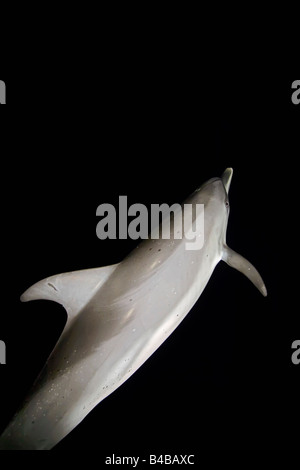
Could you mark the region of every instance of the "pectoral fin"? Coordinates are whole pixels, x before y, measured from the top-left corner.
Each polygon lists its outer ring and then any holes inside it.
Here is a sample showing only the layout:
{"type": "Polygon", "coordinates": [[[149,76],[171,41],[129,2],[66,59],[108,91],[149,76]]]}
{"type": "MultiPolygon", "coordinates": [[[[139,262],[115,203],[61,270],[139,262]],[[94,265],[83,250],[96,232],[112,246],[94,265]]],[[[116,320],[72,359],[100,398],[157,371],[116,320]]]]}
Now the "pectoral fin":
{"type": "Polygon", "coordinates": [[[267,290],[263,281],[259,273],[253,265],[249,261],[226,245],[224,247],[222,259],[230,266],[236,269],[243,274],[256,286],[263,296],[267,296],[267,290]]]}

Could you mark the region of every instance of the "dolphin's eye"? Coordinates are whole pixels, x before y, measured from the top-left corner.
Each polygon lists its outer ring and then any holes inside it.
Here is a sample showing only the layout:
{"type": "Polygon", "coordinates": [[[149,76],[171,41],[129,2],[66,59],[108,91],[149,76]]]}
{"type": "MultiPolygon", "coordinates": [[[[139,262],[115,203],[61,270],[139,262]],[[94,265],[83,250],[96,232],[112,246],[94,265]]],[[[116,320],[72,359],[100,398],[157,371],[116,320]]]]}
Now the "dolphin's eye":
{"type": "Polygon", "coordinates": [[[225,202],[225,206],[228,207],[229,207],[229,202],[227,199],[225,202]]]}

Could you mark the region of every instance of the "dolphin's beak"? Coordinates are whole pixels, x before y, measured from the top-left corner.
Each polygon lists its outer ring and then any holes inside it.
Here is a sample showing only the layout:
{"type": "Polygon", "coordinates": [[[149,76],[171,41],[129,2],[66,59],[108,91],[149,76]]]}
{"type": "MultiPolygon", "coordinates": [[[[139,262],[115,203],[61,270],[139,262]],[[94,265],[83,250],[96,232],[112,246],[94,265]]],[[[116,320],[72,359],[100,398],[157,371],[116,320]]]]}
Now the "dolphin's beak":
{"type": "Polygon", "coordinates": [[[233,173],[233,169],[231,168],[227,168],[222,175],[221,179],[222,179],[223,184],[226,190],[227,194],[229,193],[229,190],[233,173]]]}

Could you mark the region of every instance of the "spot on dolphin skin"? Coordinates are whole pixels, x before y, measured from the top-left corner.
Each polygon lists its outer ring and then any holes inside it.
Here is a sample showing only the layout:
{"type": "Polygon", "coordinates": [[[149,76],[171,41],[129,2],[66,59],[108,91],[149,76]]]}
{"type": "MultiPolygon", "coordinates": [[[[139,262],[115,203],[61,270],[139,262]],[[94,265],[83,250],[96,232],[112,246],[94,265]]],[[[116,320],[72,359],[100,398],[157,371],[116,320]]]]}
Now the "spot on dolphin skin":
{"type": "Polygon", "coordinates": [[[55,291],[58,291],[55,286],[51,283],[48,283],[48,286],[52,287],[55,291]]]}

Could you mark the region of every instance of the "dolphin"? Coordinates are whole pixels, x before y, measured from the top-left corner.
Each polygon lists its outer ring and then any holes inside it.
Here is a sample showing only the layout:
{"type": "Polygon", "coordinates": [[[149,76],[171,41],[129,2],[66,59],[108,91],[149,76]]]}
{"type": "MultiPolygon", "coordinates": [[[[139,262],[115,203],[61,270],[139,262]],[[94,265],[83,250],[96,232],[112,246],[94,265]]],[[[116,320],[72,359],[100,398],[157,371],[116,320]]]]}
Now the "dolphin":
{"type": "Polygon", "coordinates": [[[233,172],[232,168],[227,168],[222,176],[210,179],[199,188],[186,200],[184,204],[204,204],[204,234],[196,232],[195,236],[204,236],[203,247],[198,250],[186,250],[185,236],[179,239],[172,238],[176,229],[175,217],[171,231],[171,239],[154,239],[150,237],[139,244],[122,262],[109,266],[54,275],[38,282],[23,293],[21,301],[46,299],[58,302],[65,307],[68,317],[64,330],[22,406],[4,431],[0,439],[0,449],[50,449],[74,429],[95,406],[127,380],[169,336],[189,312],[203,291],[218,262],[222,260],[248,277],[263,295],[268,294],[261,276],[251,263],[226,245],[226,232],[229,213],[229,202],[228,195],[233,172]]]}

